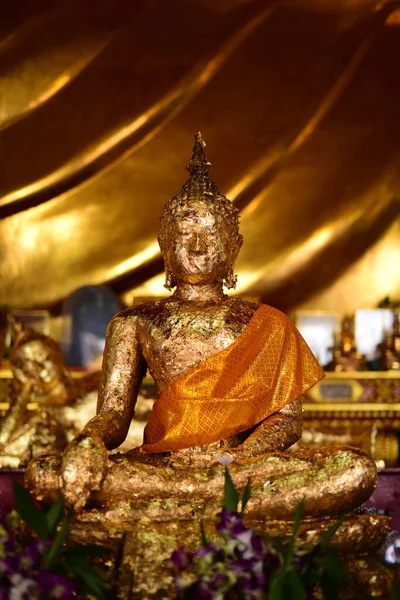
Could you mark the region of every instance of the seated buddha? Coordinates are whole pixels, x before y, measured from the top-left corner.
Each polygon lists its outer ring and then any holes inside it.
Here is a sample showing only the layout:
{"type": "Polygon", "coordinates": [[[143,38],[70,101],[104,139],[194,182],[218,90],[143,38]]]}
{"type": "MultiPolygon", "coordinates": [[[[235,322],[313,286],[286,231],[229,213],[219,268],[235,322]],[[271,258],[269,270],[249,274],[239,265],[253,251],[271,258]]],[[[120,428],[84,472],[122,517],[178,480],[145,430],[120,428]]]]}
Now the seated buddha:
{"type": "Polygon", "coordinates": [[[271,307],[226,295],[223,288],[235,288],[234,264],[242,243],[237,208],[220,193],[208,174],[209,165],[204,152],[204,143],[198,133],[188,169],[191,175],[177,196],[168,201],[162,214],[159,242],[165,265],[167,289],[175,291],[168,298],[134,306],[122,311],[112,319],[107,333],[97,414],[73,440],[63,453],[47,453],[33,460],[26,471],[26,483],[38,500],[51,501],[62,491],[68,504],[77,511],[104,510],[109,512],[123,505],[126,520],[139,518],[145,507],[155,519],[158,510],[167,510],[165,499],[173,499],[172,518],[179,518],[181,506],[202,505],[205,513],[215,511],[214,498],[220,503],[225,464],[230,463],[230,472],[238,488],[244,488],[250,475],[253,490],[248,509],[276,519],[292,519],[299,501],[304,501],[305,513],[314,517],[336,514],[359,506],[371,495],[376,483],[375,462],[360,450],[350,448],[284,452],[302,436],[301,396],[325,374],[293,324],[283,313],[271,307]],[[148,369],[156,384],[159,395],[144,431],[143,444],[124,454],[109,454],[125,440],[133,416],[140,385],[148,369]]]}

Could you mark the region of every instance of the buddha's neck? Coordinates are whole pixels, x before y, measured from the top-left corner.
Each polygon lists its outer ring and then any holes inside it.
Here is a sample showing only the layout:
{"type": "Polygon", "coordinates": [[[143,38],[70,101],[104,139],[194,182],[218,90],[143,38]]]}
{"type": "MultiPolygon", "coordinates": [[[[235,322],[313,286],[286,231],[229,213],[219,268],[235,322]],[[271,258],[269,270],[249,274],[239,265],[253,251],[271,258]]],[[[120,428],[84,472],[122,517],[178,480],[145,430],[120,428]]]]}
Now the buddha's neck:
{"type": "Polygon", "coordinates": [[[226,296],[224,295],[221,280],[210,284],[188,284],[190,283],[179,282],[172,298],[182,301],[203,302],[212,301],[217,302],[223,300],[226,296]]]}

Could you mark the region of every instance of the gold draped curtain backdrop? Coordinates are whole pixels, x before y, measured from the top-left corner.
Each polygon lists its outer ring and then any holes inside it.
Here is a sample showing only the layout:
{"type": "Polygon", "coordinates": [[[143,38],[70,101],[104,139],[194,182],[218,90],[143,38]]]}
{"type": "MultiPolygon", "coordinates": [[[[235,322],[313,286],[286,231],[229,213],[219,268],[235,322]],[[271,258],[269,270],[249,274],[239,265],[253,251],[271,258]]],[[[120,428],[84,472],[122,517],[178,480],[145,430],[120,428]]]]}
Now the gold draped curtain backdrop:
{"type": "Polygon", "coordinates": [[[15,308],[50,308],[56,315],[64,298],[83,284],[107,284],[129,304],[134,298],[163,294],[163,266],[156,240],[158,219],[166,200],[180,190],[196,130],[202,132],[212,166],[211,177],[241,211],[241,230],[246,240],[237,263],[238,293],[259,298],[287,311],[296,308],[347,309],[376,305],[385,296],[400,297],[400,3],[365,0],[295,0],[291,2],[260,0],[2,0],[0,10],[0,305],[15,308]]]}

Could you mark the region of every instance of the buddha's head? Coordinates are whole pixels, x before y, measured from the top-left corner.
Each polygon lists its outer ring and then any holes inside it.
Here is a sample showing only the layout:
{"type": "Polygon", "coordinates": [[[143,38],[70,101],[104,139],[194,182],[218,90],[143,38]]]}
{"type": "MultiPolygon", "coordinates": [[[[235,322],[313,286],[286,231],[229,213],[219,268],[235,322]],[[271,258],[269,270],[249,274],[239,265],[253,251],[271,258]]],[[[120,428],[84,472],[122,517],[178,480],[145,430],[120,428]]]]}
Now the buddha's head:
{"type": "Polygon", "coordinates": [[[196,139],[191,160],[187,168],[191,177],[186,181],[178,195],[168,201],[161,217],[161,226],[158,240],[164,260],[166,275],[166,288],[171,290],[180,282],[195,284],[223,283],[227,288],[235,288],[237,278],[234,274],[234,264],[243,241],[238,229],[239,223],[238,209],[224,196],[220,194],[216,186],[208,176],[209,163],[204,152],[204,143],[199,132],[196,139]]]}

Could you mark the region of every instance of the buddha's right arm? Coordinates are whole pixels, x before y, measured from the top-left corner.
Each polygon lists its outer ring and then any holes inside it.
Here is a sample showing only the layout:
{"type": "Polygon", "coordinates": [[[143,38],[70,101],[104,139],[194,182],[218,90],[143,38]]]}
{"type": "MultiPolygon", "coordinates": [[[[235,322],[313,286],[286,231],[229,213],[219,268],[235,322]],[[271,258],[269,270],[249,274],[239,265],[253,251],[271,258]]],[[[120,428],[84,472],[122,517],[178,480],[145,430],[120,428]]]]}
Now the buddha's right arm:
{"type": "Polygon", "coordinates": [[[108,449],[116,448],[123,442],[127,434],[134,411],[138,391],[146,369],[145,363],[140,350],[137,332],[137,319],[132,309],[118,314],[111,322],[108,329],[103,360],[102,376],[96,416],[87,424],[83,431],[74,438],[64,452],[61,467],[64,496],[67,504],[79,511],[85,506],[91,492],[100,489],[108,468],[108,449]]]}
{"type": "Polygon", "coordinates": [[[137,317],[131,309],[118,314],[111,322],[108,328],[103,359],[102,374],[97,407],[97,415],[87,424],[82,433],[101,440],[109,450],[117,447],[125,440],[133,414],[140,386],[146,371],[146,365],[140,348],[137,331],[137,317]]]}

